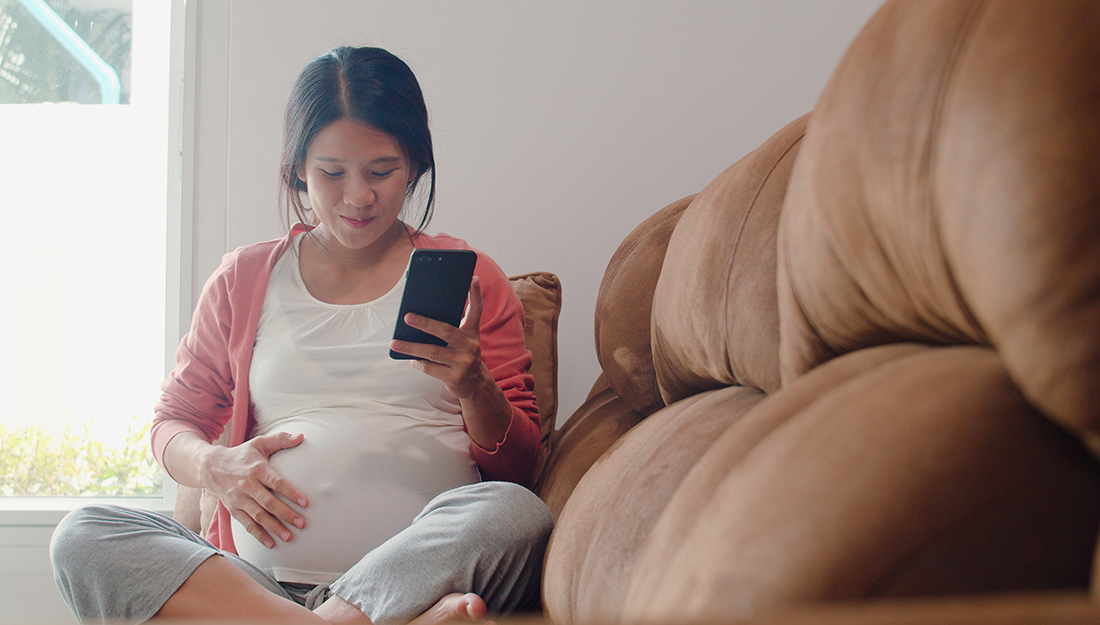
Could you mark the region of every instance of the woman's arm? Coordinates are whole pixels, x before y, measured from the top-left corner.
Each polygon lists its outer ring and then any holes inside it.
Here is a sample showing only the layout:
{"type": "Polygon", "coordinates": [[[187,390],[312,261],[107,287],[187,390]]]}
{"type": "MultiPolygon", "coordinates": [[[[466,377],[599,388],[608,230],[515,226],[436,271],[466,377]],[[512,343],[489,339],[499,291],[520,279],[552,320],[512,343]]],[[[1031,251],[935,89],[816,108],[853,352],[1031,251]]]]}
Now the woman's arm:
{"type": "Polygon", "coordinates": [[[279,436],[258,437],[238,445],[244,438],[248,417],[246,365],[255,333],[255,325],[262,302],[269,270],[283,248],[269,243],[242,248],[225,256],[219,269],[207,280],[194,312],[191,327],[177,351],[176,366],[162,386],[162,396],[156,406],[151,436],[154,456],[168,474],[181,484],[206,488],[219,498],[226,509],[262,543],[274,547],[273,535],[289,540],[287,525],[304,527],[304,519],[274,494],[303,506],[306,496],[280,476],[267,461],[272,453],[300,444],[301,437],[279,436]],[[229,447],[213,443],[230,424],[235,424],[229,447]]]}

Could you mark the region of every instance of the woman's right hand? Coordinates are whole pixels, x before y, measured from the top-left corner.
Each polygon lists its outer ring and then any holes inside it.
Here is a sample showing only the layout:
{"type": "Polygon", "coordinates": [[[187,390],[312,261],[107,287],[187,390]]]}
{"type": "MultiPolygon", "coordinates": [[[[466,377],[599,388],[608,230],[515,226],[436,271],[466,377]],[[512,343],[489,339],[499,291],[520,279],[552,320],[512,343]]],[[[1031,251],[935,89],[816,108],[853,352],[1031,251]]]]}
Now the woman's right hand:
{"type": "Polygon", "coordinates": [[[253,536],[268,548],[274,548],[276,544],[272,536],[277,536],[285,543],[293,538],[287,526],[292,525],[300,529],[305,527],[305,518],[285,502],[294,502],[301,508],[308,507],[308,498],[290,482],[281,476],[269,462],[270,456],[279,451],[299,446],[305,440],[302,434],[277,433],[253,438],[238,446],[230,447],[214,445],[198,456],[198,472],[202,485],[216,495],[234,518],[253,536]]]}

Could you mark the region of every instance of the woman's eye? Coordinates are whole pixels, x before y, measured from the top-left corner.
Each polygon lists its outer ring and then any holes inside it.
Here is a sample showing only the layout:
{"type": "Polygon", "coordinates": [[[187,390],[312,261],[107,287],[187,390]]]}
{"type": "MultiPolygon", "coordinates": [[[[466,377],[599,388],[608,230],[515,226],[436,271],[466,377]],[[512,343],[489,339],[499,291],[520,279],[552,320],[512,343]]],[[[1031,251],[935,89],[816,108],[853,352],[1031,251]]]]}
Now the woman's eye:
{"type": "Polygon", "coordinates": [[[321,169],[322,174],[329,178],[337,178],[341,176],[344,172],[336,171],[329,171],[321,169]]]}
{"type": "Polygon", "coordinates": [[[397,168],[382,172],[372,172],[372,176],[376,178],[386,178],[396,170],[397,168]]]}

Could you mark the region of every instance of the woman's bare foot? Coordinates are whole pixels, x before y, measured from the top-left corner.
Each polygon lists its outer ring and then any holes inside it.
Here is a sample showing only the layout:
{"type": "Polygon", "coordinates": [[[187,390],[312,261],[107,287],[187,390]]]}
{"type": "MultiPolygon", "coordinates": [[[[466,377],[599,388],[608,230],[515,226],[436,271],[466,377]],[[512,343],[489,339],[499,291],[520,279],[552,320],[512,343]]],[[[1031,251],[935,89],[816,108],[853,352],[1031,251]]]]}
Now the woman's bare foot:
{"type": "MultiPolygon", "coordinates": [[[[475,593],[462,594],[454,593],[444,597],[428,610],[412,621],[409,625],[442,625],[455,622],[480,622],[485,620],[487,613],[486,603],[475,593]]],[[[337,596],[332,596],[313,612],[333,624],[348,625],[370,625],[371,621],[356,607],[337,596]]]]}
{"type": "Polygon", "coordinates": [[[409,625],[441,625],[454,622],[477,622],[484,621],[487,615],[487,608],[485,603],[477,594],[471,593],[462,594],[454,593],[444,597],[426,612],[412,621],[409,625]]]}

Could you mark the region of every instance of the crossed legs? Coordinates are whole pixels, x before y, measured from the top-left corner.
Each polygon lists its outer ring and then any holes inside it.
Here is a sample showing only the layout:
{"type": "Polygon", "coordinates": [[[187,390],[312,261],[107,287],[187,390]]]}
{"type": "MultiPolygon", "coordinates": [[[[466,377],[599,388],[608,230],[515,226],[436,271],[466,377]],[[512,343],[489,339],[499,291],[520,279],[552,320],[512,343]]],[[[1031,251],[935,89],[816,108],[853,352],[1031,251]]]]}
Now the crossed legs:
{"type": "Polygon", "coordinates": [[[435,498],[408,528],[374,550],[331,586],[334,596],[312,612],[294,602],[276,581],[235,555],[222,552],[174,521],[150,513],[114,507],[90,507],[75,511],[58,526],[51,548],[58,588],[80,621],[111,620],[143,621],[153,617],[253,617],[316,623],[431,624],[459,620],[481,620],[489,613],[506,613],[537,604],[542,557],[552,524],[548,509],[529,491],[513,484],[489,482],[454,489],[435,498]]]}
{"type": "MultiPolygon", "coordinates": [[[[314,623],[318,625],[371,625],[370,619],[353,605],[335,595],[312,611],[287,598],[277,595],[258,583],[242,570],[222,557],[212,556],[202,563],[154,616],[153,619],[174,618],[216,618],[226,616],[226,606],[231,606],[234,618],[260,619],[264,622],[314,623]]],[[[487,607],[483,600],[474,593],[453,593],[442,598],[426,612],[412,621],[409,625],[440,625],[444,623],[466,621],[483,621],[487,615],[487,607]]]]}

